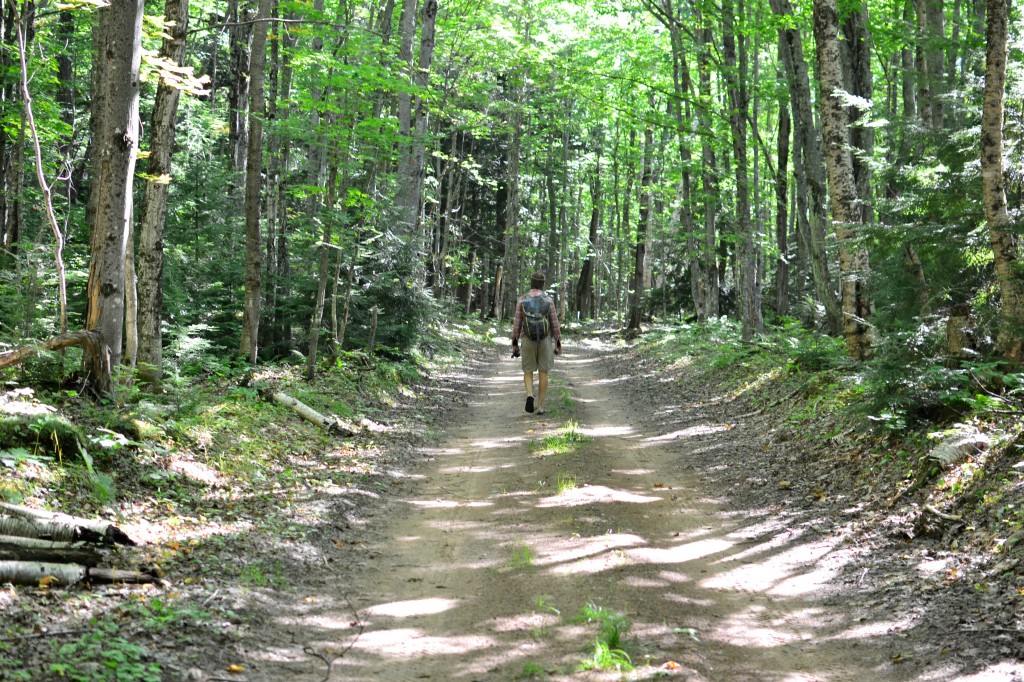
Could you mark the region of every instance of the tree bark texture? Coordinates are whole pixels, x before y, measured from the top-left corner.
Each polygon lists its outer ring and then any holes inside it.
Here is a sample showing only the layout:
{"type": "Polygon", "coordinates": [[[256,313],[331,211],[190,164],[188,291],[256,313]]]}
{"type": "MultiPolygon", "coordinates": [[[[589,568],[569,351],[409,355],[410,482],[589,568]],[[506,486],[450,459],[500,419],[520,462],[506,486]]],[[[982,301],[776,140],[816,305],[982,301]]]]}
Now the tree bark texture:
{"type": "Polygon", "coordinates": [[[249,147],[246,163],[245,204],[245,231],[246,237],[245,260],[245,296],[240,353],[252,364],[257,364],[259,329],[261,309],[262,242],[261,213],[263,119],[265,103],[264,86],[264,70],[266,55],[267,19],[270,15],[272,0],[260,0],[257,23],[253,30],[250,88],[249,117],[249,147]]]}
{"type": "MultiPolygon", "coordinates": [[[[720,311],[720,297],[719,274],[717,256],[717,219],[719,208],[715,150],[713,144],[713,123],[708,107],[701,107],[698,111],[702,150],[701,154],[704,212],[703,256],[704,283],[703,308],[698,310],[698,317],[703,320],[718,318],[720,311]]],[[[698,74],[700,96],[710,101],[713,96],[711,80],[710,55],[712,40],[711,28],[706,26],[699,29],[698,74]]]]}
{"type": "MultiPolygon", "coordinates": [[[[150,121],[150,152],[140,212],[138,256],[138,370],[140,378],[150,386],[158,386],[162,377],[162,333],[161,329],[163,305],[163,236],[174,146],[176,116],[181,90],[162,77],[157,87],[153,112],[150,121]]],[[[189,0],[166,0],[164,12],[165,32],[160,52],[161,58],[180,65],[184,57],[187,29],[189,0]]]]}
{"type": "Polygon", "coordinates": [[[842,90],[843,82],[838,32],[838,15],[836,0],[814,0],[813,8],[815,41],[818,53],[819,99],[821,103],[824,147],[835,232],[839,245],[843,333],[851,357],[864,360],[871,355],[870,327],[868,321],[871,315],[871,301],[867,289],[869,270],[867,250],[856,244],[861,218],[857,189],[849,146],[849,136],[846,112],[837,93],[842,90]]]}
{"type": "MultiPolygon", "coordinates": [[[[807,62],[804,58],[800,31],[795,28],[779,28],[783,62],[787,72],[793,117],[794,142],[793,149],[794,171],[797,187],[797,219],[800,231],[807,236],[810,248],[812,279],[818,300],[824,307],[830,332],[837,334],[841,332],[841,313],[840,302],[835,293],[826,245],[827,210],[826,205],[826,168],[822,153],[822,141],[814,122],[812,110],[810,81],[807,62]]],[[[779,16],[793,17],[793,8],[788,0],[771,0],[772,11],[779,16]]]]}
{"type": "MultiPolygon", "coordinates": [[[[757,274],[757,256],[751,219],[746,130],[748,107],[746,84],[745,52],[742,39],[738,51],[734,32],[735,14],[736,9],[731,0],[727,0],[722,4],[723,28],[723,54],[730,107],[730,123],[735,170],[738,249],[738,294],[743,339],[748,341],[763,331],[763,321],[761,309],[761,289],[757,274]]],[[[742,1],[739,15],[742,20],[742,1]]]]}
{"type": "Polygon", "coordinates": [[[788,172],[789,146],[791,122],[789,110],[784,103],[780,103],[779,125],[777,139],[777,169],[775,181],[776,215],[775,226],[776,240],[778,251],[775,286],[775,308],[777,314],[783,316],[788,315],[789,299],[789,262],[790,258],[788,240],[788,203],[789,195],[788,172]]]}
{"type": "Polygon", "coordinates": [[[1011,229],[1007,207],[1003,153],[1003,132],[1008,30],[1008,13],[1007,0],[986,0],[986,64],[981,131],[981,159],[983,202],[1000,294],[1000,323],[997,341],[1000,352],[1010,361],[1021,362],[1024,347],[1024,278],[1020,270],[1020,239],[1011,229]]]}
{"type": "Polygon", "coordinates": [[[644,278],[647,256],[646,249],[649,218],[652,208],[651,186],[653,171],[653,158],[654,151],[653,130],[649,125],[644,132],[644,139],[639,213],[634,251],[634,258],[627,327],[632,332],[640,332],[644,309],[644,278]]]}
{"type": "Polygon", "coordinates": [[[93,171],[95,199],[93,205],[90,270],[88,284],[88,311],[85,328],[100,332],[102,344],[98,351],[104,358],[91,353],[86,359],[94,385],[100,393],[112,393],[112,378],[108,370],[120,363],[123,334],[125,295],[125,259],[132,209],[132,183],[138,147],[139,123],[139,73],[141,57],[141,32],[144,4],[142,0],[114,0],[98,12],[95,49],[102,76],[97,85],[101,93],[101,109],[94,111],[95,133],[93,171]]]}

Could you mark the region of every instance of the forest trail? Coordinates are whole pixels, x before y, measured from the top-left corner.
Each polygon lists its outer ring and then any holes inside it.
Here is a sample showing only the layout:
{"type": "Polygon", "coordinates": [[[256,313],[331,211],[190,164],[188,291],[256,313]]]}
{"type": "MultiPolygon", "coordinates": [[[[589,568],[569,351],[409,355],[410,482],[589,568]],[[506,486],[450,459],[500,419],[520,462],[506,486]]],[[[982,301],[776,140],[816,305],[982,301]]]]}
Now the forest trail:
{"type": "Polygon", "coordinates": [[[838,539],[775,509],[729,509],[722,484],[694,475],[695,464],[715,451],[743,458],[756,441],[749,428],[722,415],[729,407],[696,392],[688,404],[664,404],[665,396],[637,391],[613,349],[590,342],[570,347],[558,361],[545,416],[524,413],[519,362],[495,358],[468,371],[468,400],[453,402],[440,446],[422,453],[430,460],[407,472],[407,484],[386,505],[349,568],[354,575],[339,584],[327,576],[324,594],[289,612],[270,614],[266,628],[285,627],[294,642],[245,652],[254,665],[248,680],[325,680],[337,680],[512,680],[534,669],[544,679],[622,679],[619,672],[576,671],[593,650],[599,626],[573,620],[588,602],[621,613],[633,624],[623,642],[642,680],[661,674],[691,680],[918,680],[912,667],[892,664],[900,647],[887,634],[894,622],[875,622],[850,604],[834,580],[851,556],[838,539]],[[544,438],[557,435],[571,419],[588,438],[566,454],[545,452],[544,438]],[[559,493],[557,481],[574,478],[577,487],[559,493]]]}

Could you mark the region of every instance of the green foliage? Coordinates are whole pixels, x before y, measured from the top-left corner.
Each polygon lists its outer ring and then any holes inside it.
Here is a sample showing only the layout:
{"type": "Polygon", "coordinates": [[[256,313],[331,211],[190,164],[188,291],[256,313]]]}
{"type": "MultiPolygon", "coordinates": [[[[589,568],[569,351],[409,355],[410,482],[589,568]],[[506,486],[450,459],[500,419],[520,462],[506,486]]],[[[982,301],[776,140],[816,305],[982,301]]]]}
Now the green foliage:
{"type": "Polygon", "coordinates": [[[280,561],[273,562],[254,562],[246,564],[243,568],[240,577],[242,583],[248,585],[256,587],[264,587],[283,588],[287,586],[287,580],[284,574],[282,565],[280,561]]]}
{"type": "Polygon", "coordinates": [[[982,358],[952,361],[942,354],[942,329],[923,326],[913,332],[891,335],[877,349],[875,358],[865,366],[863,411],[874,421],[890,429],[897,430],[929,423],[942,423],[961,420],[971,413],[999,408],[1020,390],[1020,375],[1003,366],[1000,362],[982,358]]]}
{"type": "Polygon", "coordinates": [[[69,642],[54,641],[53,645],[57,662],[50,665],[48,672],[57,678],[66,679],[76,682],[161,682],[163,674],[160,664],[152,659],[142,646],[132,642],[119,635],[117,625],[109,621],[99,621],[91,624],[87,632],[77,639],[69,642]]]}
{"type": "Polygon", "coordinates": [[[530,568],[533,564],[533,550],[527,544],[519,542],[512,546],[510,550],[511,554],[509,562],[510,567],[514,569],[523,569],[530,568]]]}
{"type": "Polygon", "coordinates": [[[573,451],[581,444],[586,442],[590,439],[581,431],[578,423],[570,419],[556,434],[544,437],[532,447],[546,454],[556,455],[565,454],[573,451]]]}
{"type": "Polygon", "coordinates": [[[557,476],[557,480],[556,489],[558,494],[562,494],[569,491],[574,490],[577,486],[577,480],[576,475],[564,472],[560,472],[557,476]]]}
{"type": "Polygon", "coordinates": [[[622,671],[628,671],[633,669],[630,657],[622,648],[623,640],[631,626],[630,621],[620,613],[596,605],[591,602],[584,606],[573,620],[580,623],[597,623],[598,633],[591,656],[580,663],[579,670],[595,670],[614,669],[622,671]]]}
{"type": "Polygon", "coordinates": [[[513,679],[532,679],[540,677],[545,677],[547,673],[543,665],[533,661],[529,661],[524,664],[522,670],[515,675],[513,679]]]}
{"type": "Polygon", "coordinates": [[[81,430],[64,417],[56,414],[46,414],[35,416],[23,416],[6,414],[0,417],[0,448],[28,448],[33,455],[52,457],[62,462],[66,457],[69,462],[75,461],[79,456],[84,435],[81,430]]]}

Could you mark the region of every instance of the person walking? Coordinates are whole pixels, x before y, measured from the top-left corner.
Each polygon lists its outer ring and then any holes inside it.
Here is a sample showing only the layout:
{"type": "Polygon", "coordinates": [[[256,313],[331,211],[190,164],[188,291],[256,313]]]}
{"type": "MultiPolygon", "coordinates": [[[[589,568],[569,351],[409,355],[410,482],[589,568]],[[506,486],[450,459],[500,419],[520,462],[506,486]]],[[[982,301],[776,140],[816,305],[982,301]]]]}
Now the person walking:
{"type": "Polygon", "coordinates": [[[554,356],[561,353],[560,329],[554,302],[544,291],[545,275],[538,271],[530,276],[530,290],[517,301],[512,333],[512,358],[521,357],[526,396],[525,411],[543,414],[548,384],[548,374],[554,365],[554,356]],[[538,393],[534,398],[533,373],[538,372],[538,393]]]}

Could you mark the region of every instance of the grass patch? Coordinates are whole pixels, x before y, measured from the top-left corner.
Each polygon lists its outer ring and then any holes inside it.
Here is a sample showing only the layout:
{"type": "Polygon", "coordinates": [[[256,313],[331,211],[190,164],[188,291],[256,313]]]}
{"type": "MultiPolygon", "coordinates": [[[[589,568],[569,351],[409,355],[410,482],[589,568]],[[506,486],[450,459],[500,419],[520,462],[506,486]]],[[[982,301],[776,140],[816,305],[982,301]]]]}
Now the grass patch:
{"type": "Polygon", "coordinates": [[[579,445],[589,441],[588,437],[582,433],[576,421],[570,420],[555,434],[535,441],[534,449],[543,455],[557,455],[570,453],[576,449],[579,445]]]}
{"type": "Polygon", "coordinates": [[[574,474],[566,473],[558,473],[557,478],[556,489],[558,494],[562,494],[575,489],[577,486],[577,479],[574,474]]]}
{"type": "Polygon", "coordinates": [[[591,655],[579,663],[578,670],[606,670],[631,671],[633,667],[630,656],[622,649],[623,641],[631,626],[630,620],[618,612],[595,605],[591,602],[584,606],[573,620],[580,623],[597,624],[598,632],[591,655]]]}
{"type": "Polygon", "coordinates": [[[544,666],[535,662],[529,661],[524,663],[523,667],[519,673],[517,673],[513,679],[533,679],[547,676],[544,666]]]}
{"type": "Polygon", "coordinates": [[[524,569],[532,567],[534,558],[532,549],[524,543],[517,543],[511,549],[511,554],[509,562],[510,567],[514,569],[524,569]]]}

